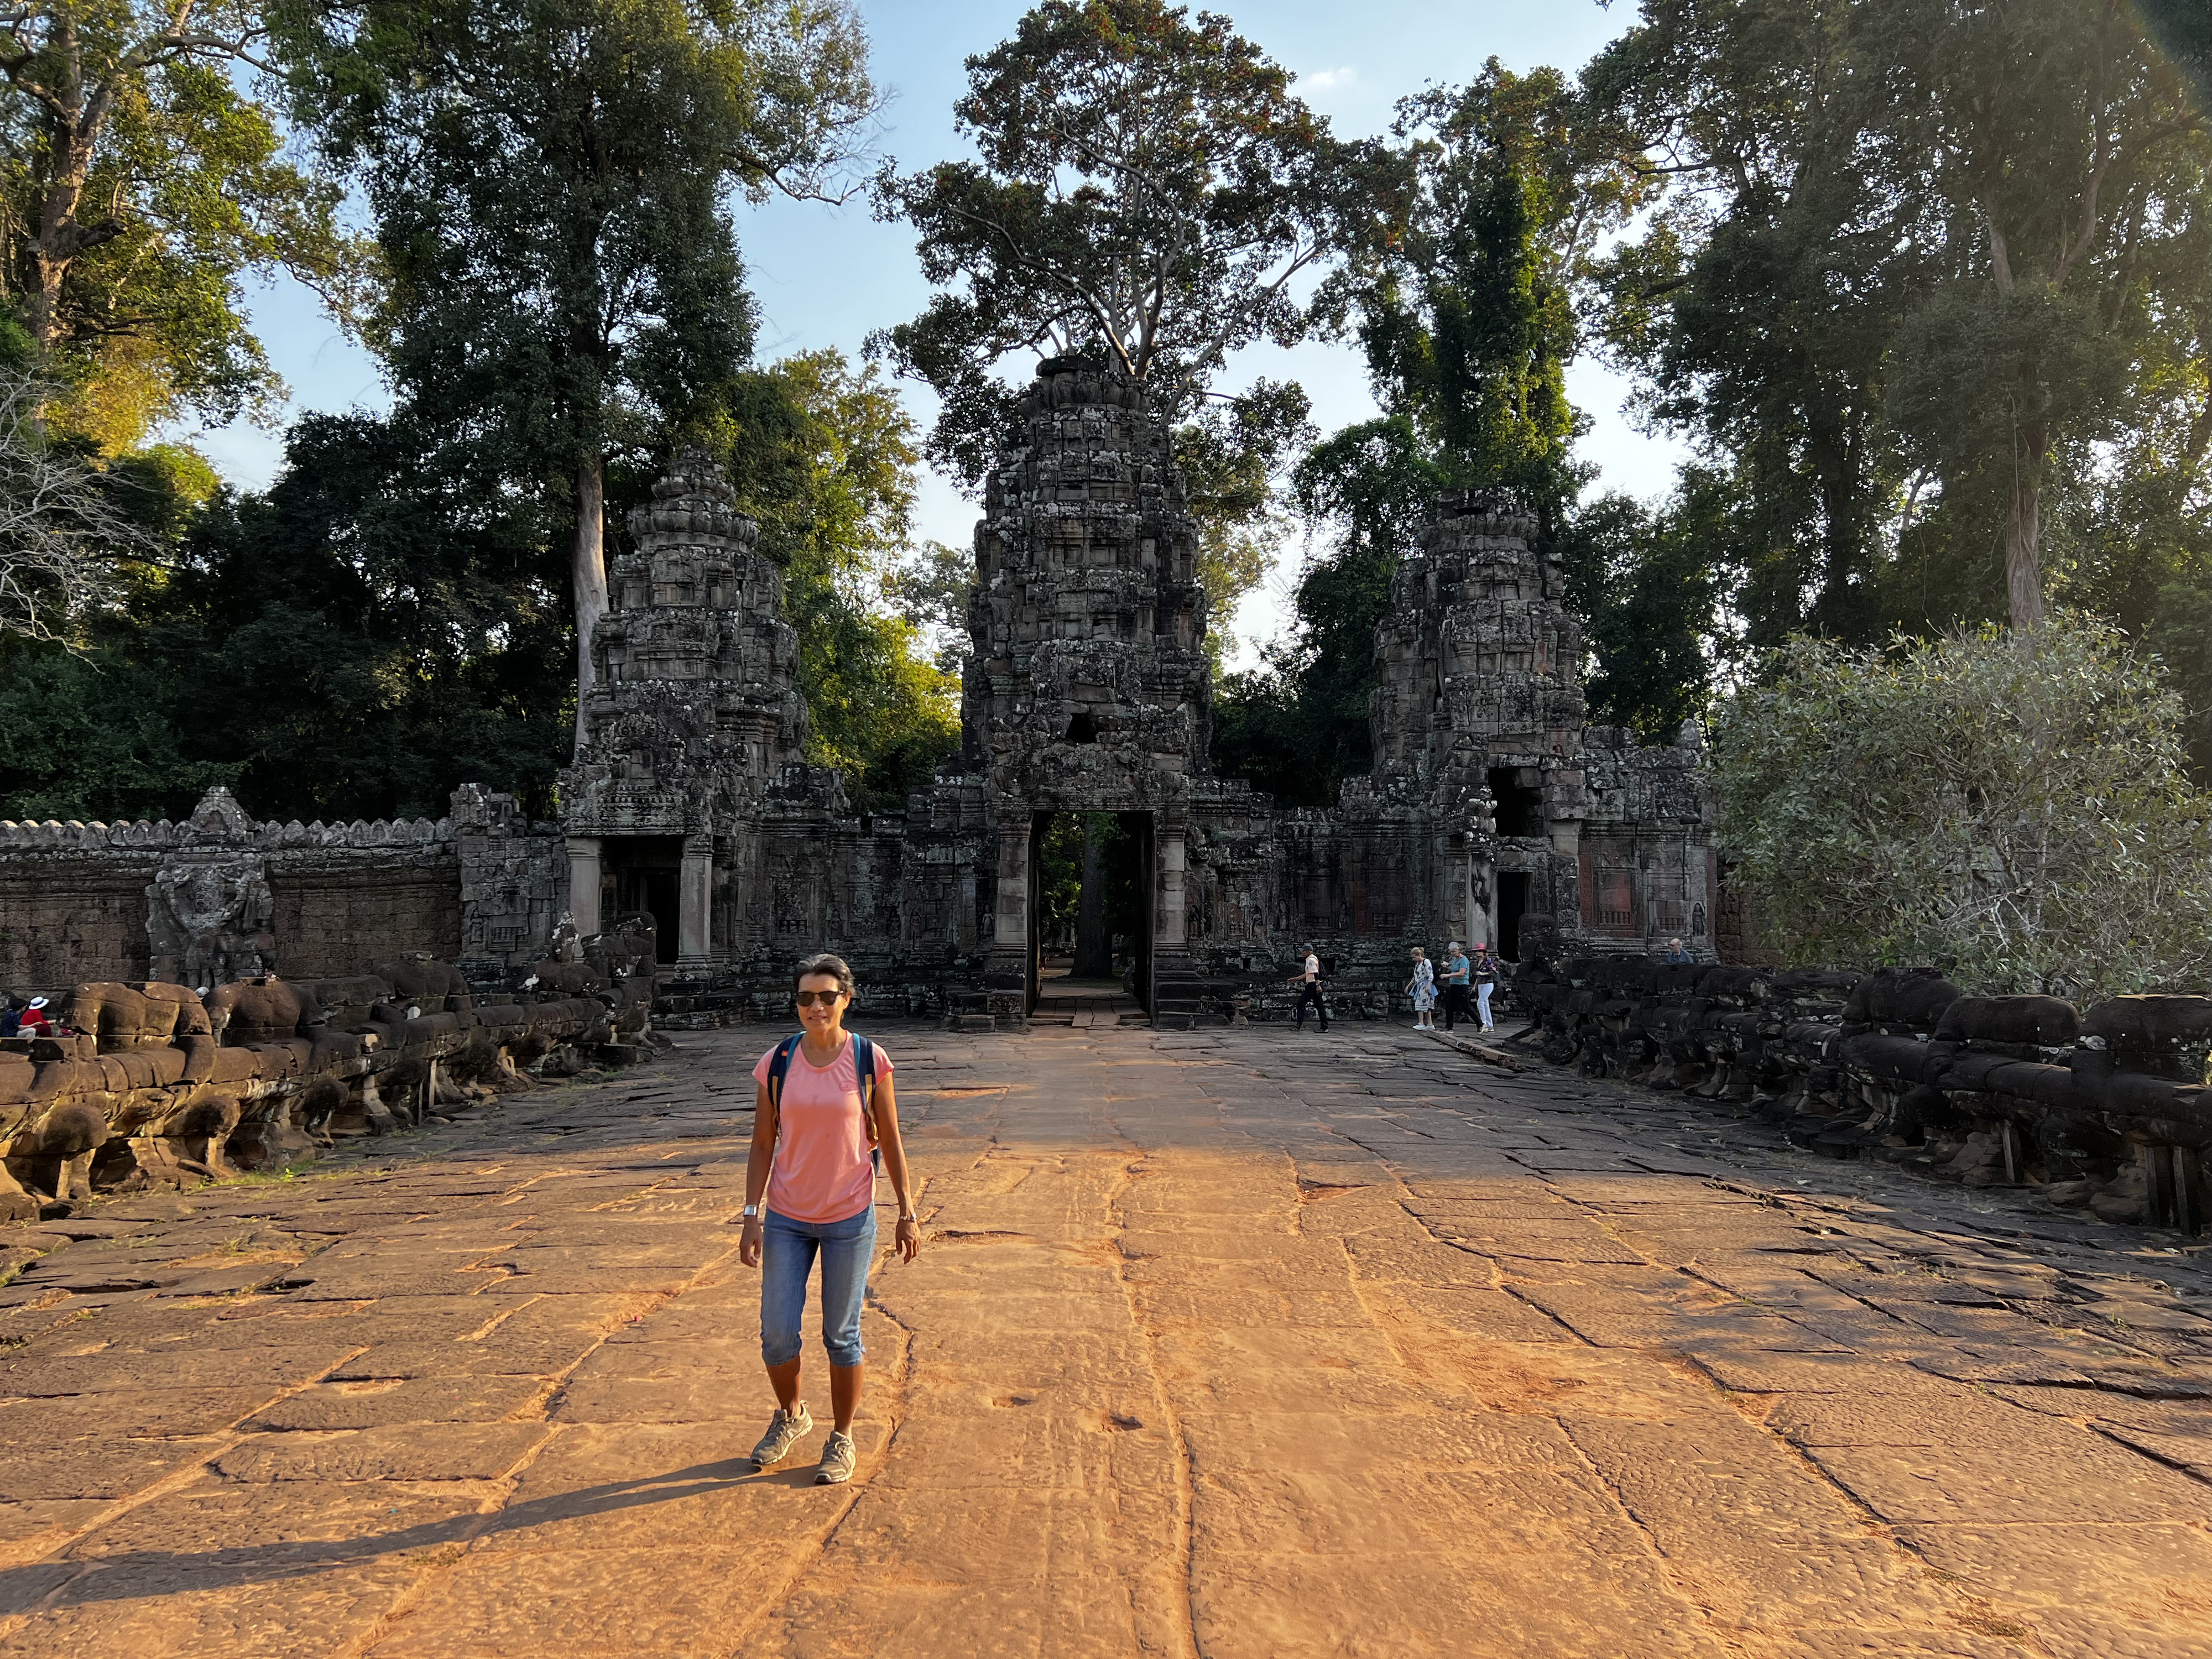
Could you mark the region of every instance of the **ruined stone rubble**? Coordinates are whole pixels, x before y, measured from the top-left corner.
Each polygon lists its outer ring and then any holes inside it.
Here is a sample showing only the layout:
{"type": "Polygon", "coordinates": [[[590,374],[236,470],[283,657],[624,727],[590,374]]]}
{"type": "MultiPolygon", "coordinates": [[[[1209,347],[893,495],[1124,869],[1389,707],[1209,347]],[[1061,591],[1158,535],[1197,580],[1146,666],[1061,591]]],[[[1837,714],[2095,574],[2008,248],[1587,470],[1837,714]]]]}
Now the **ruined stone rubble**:
{"type": "Polygon", "coordinates": [[[1734,1103],[1782,1124],[1793,1142],[1837,1158],[1879,1158],[1942,1180],[2037,1188],[2055,1203],[2088,1209],[2106,1220],[2201,1231],[2212,1188],[2212,997],[2124,995],[2081,1010],[2055,996],[1970,997],[1934,971],[1885,970],[1869,975],[1698,965],[1671,967],[1639,959],[1559,957],[1525,964],[1510,992],[1551,1060],[1586,1072],[1734,1103]]]}

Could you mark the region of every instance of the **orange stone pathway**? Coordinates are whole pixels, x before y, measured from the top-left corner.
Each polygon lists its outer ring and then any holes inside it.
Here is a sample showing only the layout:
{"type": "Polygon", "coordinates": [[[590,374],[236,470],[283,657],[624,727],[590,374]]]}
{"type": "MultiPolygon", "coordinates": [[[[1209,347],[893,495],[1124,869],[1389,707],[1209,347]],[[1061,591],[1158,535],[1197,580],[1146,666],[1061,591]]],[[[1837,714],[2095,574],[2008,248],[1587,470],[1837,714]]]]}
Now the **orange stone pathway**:
{"type": "MultiPolygon", "coordinates": [[[[1327,1037],[1261,1028],[1177,1035],[1099,1024],[977,1037],[886,1026],[923,1196],[925,1254],[876,1273],[866,1331],[872,1365],[858,1478],[843,1489],[808,1485],[820,1434],[765,1475],[743,1461],[771,1405],[757,1360],[757,1280],[735,1259],[757,1031],[696,1034],[640,1072],[520,1095],[431,1133],[361,1144],[297,1179],[100,1203],[70,1222],[0,1231],[0,1261],[26,1263],[0,1303],[0,1655],[296,1656],[2183,1656],[2212,1654],[2212,1265],[2192,1244],[1796,1152],[1720,1109],[1532,1069],[1507,1076],[1402,1030],[1339,1023],[1327,1037]]],[[[809,1340],[810,1397],[826,1411],[819,1346],[809,1340]]]]}

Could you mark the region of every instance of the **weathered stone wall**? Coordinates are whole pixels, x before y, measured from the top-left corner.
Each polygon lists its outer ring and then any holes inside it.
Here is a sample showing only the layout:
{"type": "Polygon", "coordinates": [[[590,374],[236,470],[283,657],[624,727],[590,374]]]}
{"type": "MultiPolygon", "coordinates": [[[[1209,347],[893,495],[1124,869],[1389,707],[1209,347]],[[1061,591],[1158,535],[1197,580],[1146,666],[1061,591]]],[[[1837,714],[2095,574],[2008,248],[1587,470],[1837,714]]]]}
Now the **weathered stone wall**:
{"type": "Polygon", "coordinates": [[[289,977],[328,977],[365,971],[379,961],[420,951],[448,961],[460,953],[460,908],[458,860],[449,858],[395,866],[385,860],[319,864],[271,874],[270,884],[275,898],[276,969],[289,977]]]}
{"type": "Polygon", "coordinates": [[[112,849],[105,843],[105,826],[27,826],[0,823],[0,986],[15,992],[53,994],[82,979],[143,979],[149,971],[146,890],[156,860],[136,850],[112,849]]]}
{"type": "Polygon", "coordinates": [[[254,821],[225,790],[212,791],[189,820],[83,824],[0,823],[0,990],[52,994],[78,983],[156,980],[204,988],[259,973],[312,979],[364,972],[379,962],[422,951],[442,960],[473,957],[493,981],[549,953],[565,902],[566,857],[556,828],[521,821],[512,799],[468,788],[456,793],[460,818],[331,824],[254,821]]]}

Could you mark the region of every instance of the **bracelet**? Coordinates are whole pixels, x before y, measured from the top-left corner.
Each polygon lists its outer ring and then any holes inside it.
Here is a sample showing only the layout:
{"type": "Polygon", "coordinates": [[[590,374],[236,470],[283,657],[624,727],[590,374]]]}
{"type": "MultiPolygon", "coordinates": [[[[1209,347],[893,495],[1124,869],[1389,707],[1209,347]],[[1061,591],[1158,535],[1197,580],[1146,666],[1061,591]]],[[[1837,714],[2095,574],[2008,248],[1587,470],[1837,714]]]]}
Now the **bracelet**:
{"type": "Polygon", "coordinates": [[[902,1213],[896,1218],[897,1221],[902,1223],[914,1223],[918,1224],[918,1214],[902,1213]]]}

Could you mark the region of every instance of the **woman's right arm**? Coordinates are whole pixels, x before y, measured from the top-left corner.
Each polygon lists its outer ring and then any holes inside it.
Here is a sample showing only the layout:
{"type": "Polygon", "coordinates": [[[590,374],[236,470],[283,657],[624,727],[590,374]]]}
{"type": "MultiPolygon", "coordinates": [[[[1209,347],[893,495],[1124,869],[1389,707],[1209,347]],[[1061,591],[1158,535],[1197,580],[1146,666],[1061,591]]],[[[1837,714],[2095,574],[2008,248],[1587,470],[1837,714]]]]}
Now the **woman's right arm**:
{"type": "Polygon", "coordinates": [[[740,1244],[740,1263],[748,1267],[757,1267],[761,1258],[763,1229],[758,1209],[762,1202],[772,1164],[776,1133],[775,1113],[767,1085],[757,1081],[756,1114],[749,1156],[744,1204],[757,1213],[744,1222],[740,1244]]]}

